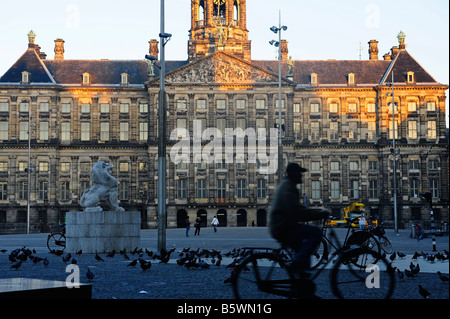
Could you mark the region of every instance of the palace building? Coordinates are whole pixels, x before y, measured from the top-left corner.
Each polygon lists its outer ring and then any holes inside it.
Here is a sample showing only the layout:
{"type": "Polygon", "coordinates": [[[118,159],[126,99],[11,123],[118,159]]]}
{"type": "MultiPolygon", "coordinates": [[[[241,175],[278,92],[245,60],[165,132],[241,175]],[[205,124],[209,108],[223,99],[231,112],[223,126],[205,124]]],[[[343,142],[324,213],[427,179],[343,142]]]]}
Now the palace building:
{"type": "MultiPolygon", "coordinates": [[[[299,190],[308,206],[329,209],[337,217],[342,215],[342,208],[354,202],[364,203],[368,212],[382,221],[394,224],[393,200],[394,178],[397,185],[398,227],[408,227],[415,222],[430,225],[429,208],[419,194],[430,192],[433,198],[433,209],[437,227],[448,221],[449,179],[448,137],[445,120],[445,101],[448,85],[437,82],[406,49],[405,36],[402,32],[391,51],[379,57],[377,40],[369,40],[369,54],[367,60],[293,60],[289,56],[288,41],[281,41],[282,70],[281,99],[283,163],[296,162],[307,168],[305,182],[299,190]]],[[[157,227],[158,128],[159,61],[139,60],[68,60],[64,58],[64,39],[55,39],[54,59],[49,59],[36,42],[36,35],[32,30],[28,35],[28,47],[0,79],[0,233],[24,232],[29,204],[31,232],[48,231],[62,223],[66,212],[80,210],[79,201],[84,190],[90,186],[92,165],[101,159],[114,165],[113,175],[119,179],[118,197],[122,208],[141,211],[142,228],[157,227]]],[[[191,0],[191,26],[187,47],[187,60],[166,62],[167,122],[167,227],[183,227],[187,215],[192,222],[199,215],[206,227],[216,214],[222,226],[266,226],[271,199],[279,181],[277,173],[267,174],[261,168],[268,164],[250,157],[251,144],[245,139],[244,161],[239,161],[237,149],[225,155],[235,159],[231,162],[223,160],[211,163],[196,161],[192,146],[188,161],[175,164],[170,158],[170,151],[180,140],[194,137],[194,123],[202,133],[206,128],[215,128],[224,134],[226,128],[257,129],[278,127],[279,97],[278,60],[252,60],[246,20],[246,0],[191,0]],[[181,128],[175,137],[171,135],[175,128],[181,128]]],[[[149,40],[149,54],[158,57],[158,40],[149,40]]],[[[211,141],[201,140],[202,149],[211,141]]]]}

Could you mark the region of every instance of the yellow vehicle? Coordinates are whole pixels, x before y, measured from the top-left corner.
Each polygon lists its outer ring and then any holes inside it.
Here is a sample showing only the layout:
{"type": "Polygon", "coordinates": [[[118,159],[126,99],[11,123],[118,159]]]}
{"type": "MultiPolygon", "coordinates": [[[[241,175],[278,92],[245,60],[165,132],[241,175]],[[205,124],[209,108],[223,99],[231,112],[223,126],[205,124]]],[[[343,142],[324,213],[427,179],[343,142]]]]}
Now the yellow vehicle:
{"type": "MultiPolygon", "coordinates": [[[[364,204],[360,203],[352,203],[352,204],[346,207],[344,207],[344,217],[341,219],[331,220],[328,224],[328,226],[334,227],[335,226],[340,227],[338,226],[343,226],[347,225],[347,224],[350,219],[359,218],[351,224],[351,227],[354,227],[359,228],[359,221],[362,215],[365,214],[366,223],[365,224],[366,228],[369,224],[368,221],[369,217],[365,213],[365,208],[364,204]]],[[[371,224],[375,227],[377,226],[377,220],[370,220],[371,224]]]]}

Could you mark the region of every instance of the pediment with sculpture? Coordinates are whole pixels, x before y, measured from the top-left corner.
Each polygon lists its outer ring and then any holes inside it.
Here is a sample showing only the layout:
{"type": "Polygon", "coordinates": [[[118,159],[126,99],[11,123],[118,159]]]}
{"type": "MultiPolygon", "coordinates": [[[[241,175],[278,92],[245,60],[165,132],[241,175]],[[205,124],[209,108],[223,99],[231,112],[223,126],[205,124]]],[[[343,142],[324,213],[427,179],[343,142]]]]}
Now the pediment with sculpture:
{"type": "Polygon", "coordinates": [[[225,84],[229,84],[233,83],[240,84],[267,83],[276,83],[278,80],[278,76],[270,71],[266,71],[245,61],[230,55],[223,52],[217,52],[214,54],[166,74],[166,83],[171,84],[181,84],[185,83],[194,84],[209,84],[214,83],[225,84]]]}

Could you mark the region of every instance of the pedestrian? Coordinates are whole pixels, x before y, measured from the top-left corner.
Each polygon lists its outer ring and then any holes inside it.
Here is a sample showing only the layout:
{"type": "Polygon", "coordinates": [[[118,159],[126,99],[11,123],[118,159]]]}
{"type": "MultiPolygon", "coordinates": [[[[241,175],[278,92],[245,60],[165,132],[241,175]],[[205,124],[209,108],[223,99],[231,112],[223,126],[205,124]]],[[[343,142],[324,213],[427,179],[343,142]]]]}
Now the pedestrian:
{"type": "Polygon", "coordinates": [[[185,221],[186,233],[186,237],[189,237],[190,224],[189,217],[187,216],[185,221]]]}
{"type": "Polygon", "coordinates": [[[197,235],[201,234],[200,233],[200,226],[201,228],[200,224],[201,220],[200,217],[197,217],[197,218],[194,224],[195,229],[194,236],[197,235]]]}
{"type": "Polygon", "coordinates": [[[364,214],[362,214],[359,220],[359,225],[361,230],[364,230],[365,229],[365,225],[366,221],[364,217],[364,214]]]}
{"type": "Polygon", "coordinates": [[[217,227],[219,224],[219,222],[216,216],[214,216],[213,221],[212,219],[211,225],[213,225],[214,231],[215,232],[217,232],[217,227]]]}

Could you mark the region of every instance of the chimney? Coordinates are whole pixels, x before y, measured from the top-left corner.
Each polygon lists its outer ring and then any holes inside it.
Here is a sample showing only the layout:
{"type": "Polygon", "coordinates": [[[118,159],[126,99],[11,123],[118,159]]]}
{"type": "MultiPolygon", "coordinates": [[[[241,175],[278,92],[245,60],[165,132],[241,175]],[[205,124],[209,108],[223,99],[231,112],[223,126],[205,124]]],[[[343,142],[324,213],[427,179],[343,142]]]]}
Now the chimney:
{"type": "Polygon", "coordinates": [[[64,60],[64,54],[65,50],[64,49],[64,45],[65,41],[63,39],[57,38],[59,39],[54,40],[55,44],[55,50],[54,48],[55,56],[55,60],[64,60]]]}
{"type": "Polygon", "coordinates": [[[286,40],[281,40],[281,56],[283,61],[287,61],[288,57],[288,41],[286,40]]]}
{"type": "Polygon", "coordinates": [[[391,48],[391,56],[393,60],[398,53],[399,49],[399,47],[395,46],[394,46],[391,48]]]}
{"type": "Polygon", "coordinates": [[[390,61],[391,59],[391,55],[388,53],[387,53],[383,55],[383,59],[387,61],[390,61]]]}
{"type": "Polygon", "coordinates": [[[158,57],[159,51],[158,46],[159,42],[155,39],[153,39],[149,41],[150,47],[149,46],[149,51],[150,55],[157,57],[158,57]]]}
{"type": "Polygon", "coordinates": [[[369,60],[378,60],[378,52],[379,54],[378,47],[378,41],[376,40],[371,40],[368,42],[369,46],[369,51],[368,49],[369,55],[369,60]]]}

